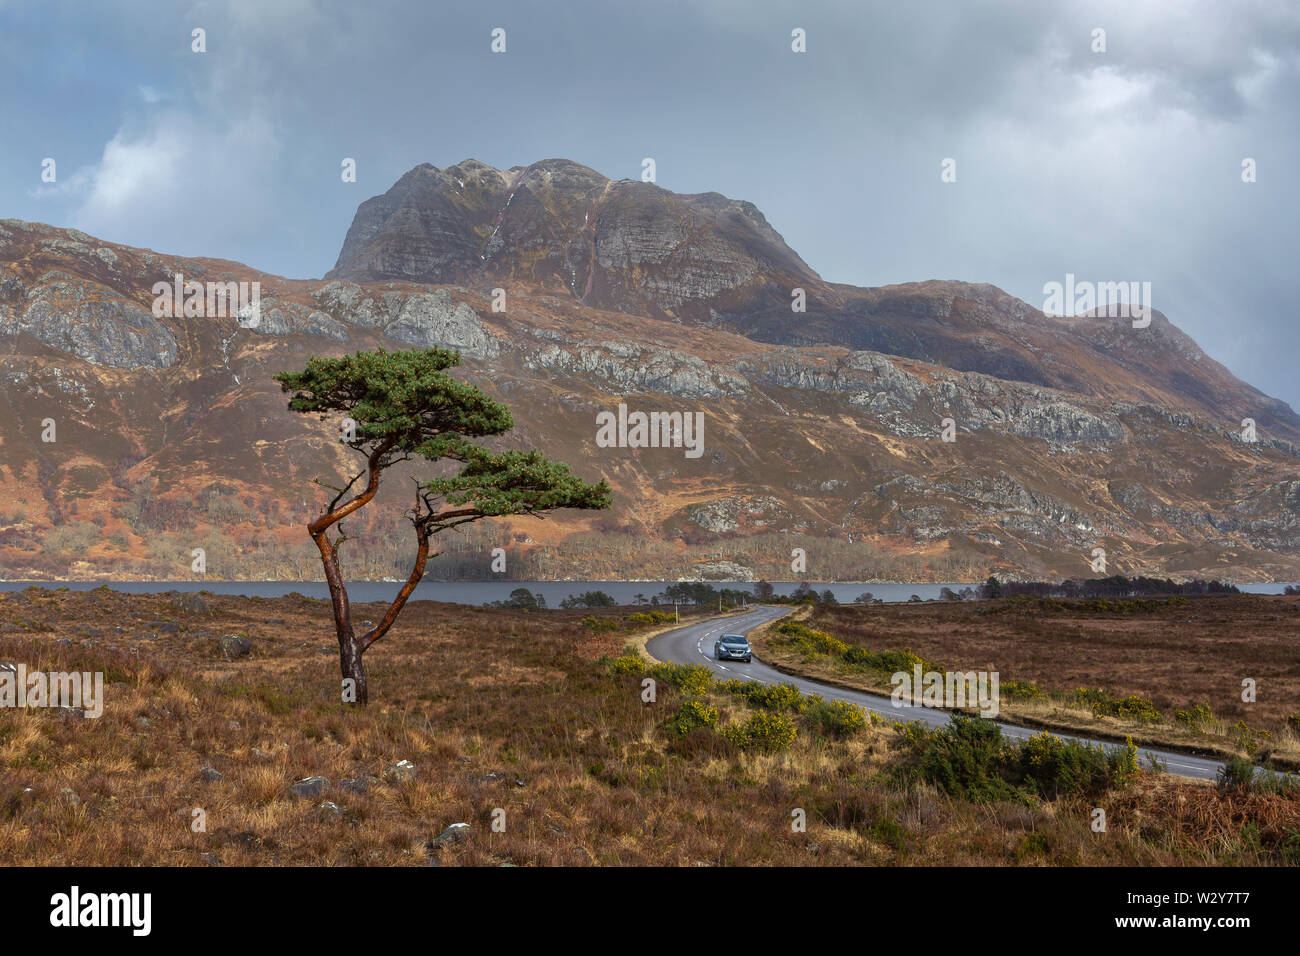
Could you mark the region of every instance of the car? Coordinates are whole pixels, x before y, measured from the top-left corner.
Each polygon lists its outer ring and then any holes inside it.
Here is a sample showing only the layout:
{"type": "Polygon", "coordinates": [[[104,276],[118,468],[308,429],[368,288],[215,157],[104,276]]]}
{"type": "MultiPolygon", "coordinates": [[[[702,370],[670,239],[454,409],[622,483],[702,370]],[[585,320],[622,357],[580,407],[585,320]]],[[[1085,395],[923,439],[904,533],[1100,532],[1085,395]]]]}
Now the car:
{"type": "Polygon", "coordinates": [[[752,662],[752,650],[746,638],[742,635],[724,634],[715,642],[715,659],[720,660],[740,660],[747,663],[752,662]]]}

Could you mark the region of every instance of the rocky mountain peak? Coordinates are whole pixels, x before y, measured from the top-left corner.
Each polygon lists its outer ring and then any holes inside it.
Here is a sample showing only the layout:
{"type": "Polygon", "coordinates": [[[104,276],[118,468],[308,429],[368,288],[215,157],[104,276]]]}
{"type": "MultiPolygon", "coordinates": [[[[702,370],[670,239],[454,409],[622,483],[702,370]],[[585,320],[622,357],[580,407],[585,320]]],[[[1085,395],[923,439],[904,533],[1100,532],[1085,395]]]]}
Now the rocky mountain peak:
{"type": "Polygon", "coordinates": [[[364,281],[398,280],[476,285],[508,281],[565,293],[586,305],[628,313],[710,324],[719,312],[745,312],[789,302],[793,287],[825,285],[752,204],[711,192],[686,196],[640,181],[614,180],[571,160],[554,158],[502,171],[470,159],[442,171],[425,163],[407,173],[387,192],[361,204],[330,277],[364,281]]]}

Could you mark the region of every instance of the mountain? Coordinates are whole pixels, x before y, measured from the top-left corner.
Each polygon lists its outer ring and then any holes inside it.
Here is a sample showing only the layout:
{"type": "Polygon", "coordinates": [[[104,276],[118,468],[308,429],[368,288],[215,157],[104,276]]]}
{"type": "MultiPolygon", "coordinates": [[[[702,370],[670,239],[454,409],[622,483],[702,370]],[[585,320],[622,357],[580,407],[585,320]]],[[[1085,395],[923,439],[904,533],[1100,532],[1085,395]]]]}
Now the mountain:
{"type": "MultiPolygon", "coordinates": [[[[715,194],[677,195],[652,184],[612,180],[564,159],[500,171],[471,159],[443,171],[423,164],[359,208],[334,268],[323,280],[289,280],[228,261],[173,257],[39,224],[0,220],[0,574],[7,578],[190,577],[194,549],[203,548],[209,578],[317,577],[320,569],[303,528],[326,494],[311,479],[333,482],[349,462],[328,425],[290,412],[270,376],[319,354],[443,344],[463,351],[465,377],[510,405],[519,425],[504,444],[541,447],[588,478],[607,477],[616,491],[613,511],[495,522],[447,539],[430,575],[490,577],[490,548],[507,547],[510,578],[792,578],[791,549],[805,548],[810,579],[977,580],[991,573],[1031,577],[1088,575],[1093,548],[1106,549],[1110,572],[1290,581],[1300,577],[1300,421],[1289,407],[1237,380],[1157,311],[1145,330],[1122,318],[1053,318],[989,285],[939,281],[866,289],[823,282],[752,205],[715,194]],[[596,415],[624,404],[631,410],[704,414],[703,453],[694,458],[681,448],[603,448],[596,442],[596,415]],[[155,316],[153,287],[177,277],[205,283],[260,282],[260,323],[233,316],[155,316]],[[1258,441],[1242,441],[1242,418],[1257,422],[1258,441]],[[805,290],[807,312],[791,311],[793,289],[805,290]],[[942,441],[944,419],[951,419],[956,441],[942,441]]],[[[411,554],[402,479],[397,475],[343,553],[353,577],[404,577],[411,554]]]]}
{"type": "Polygon", "coordinates": [[[753,205],[716,194],[677,195],[648,182],[609,179],[568,160],[551,160],[503,171],[469,159],[444,171],[422,164],[404,175],[388,192],[361,204],[330,277],[365,283],[388,280],[543,290],[598,309],[731,331],[763,343],[800,346],[830,345],[919,359],[927,363],[1109,399],[1151,402],[1189,408],[1231,421],[1249,417],[1277,436],[1300,441],[1300,419],[1288,406],[1242,383],[1157,312],[1148,329],[1134,330],[1128,318],[1053,318],[992,286],[953,282],[925,282],[871,289],[826,283],[792,250],[753,205]],[[792,291],[805,291],[807,312],[791,313],[792,291]]]}

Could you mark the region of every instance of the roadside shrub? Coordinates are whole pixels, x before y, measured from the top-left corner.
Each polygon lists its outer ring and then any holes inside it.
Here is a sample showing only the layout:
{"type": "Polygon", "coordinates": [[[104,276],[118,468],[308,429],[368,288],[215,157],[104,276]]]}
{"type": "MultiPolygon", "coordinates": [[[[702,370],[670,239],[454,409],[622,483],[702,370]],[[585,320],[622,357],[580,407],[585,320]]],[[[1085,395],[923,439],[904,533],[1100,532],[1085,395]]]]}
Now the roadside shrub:
{"type": "Polygon", "coordinates": [[[674,615],[668,612],[652,611],[650,612],[639,612],[629,615],[625,620],[625,626],[651,626],[674,622],[674,615]]]}
{"type": "Polygon", "coordinates": [[[778,625],[775,630],[788,640],[781,642],[792,645],[807,655],[825,654],[842,657],[851,646],[826,632],[810,628],[801,621],[789,621],[778,625]]]}
{"type": "Polygon", "coordinates": [[[823,631],[812,629],[797,620],[776,625],[776,633],[781,636],[773,640],[774,645],[790,647],[801,652],[805,658],[820,656],[831,656],[849,665],[863,669],[878,671],[883,675],[890,675],[898,671],[911,672],[917,664],[925,671],[937,669],[930,662],[908,650],[887,650],[875,652],[856,645],[851,645],[823,631]]]}
{"type": "Polygon", "coordinates": [[[620,675],[643,676],[646,670],[646,664],[639,656],[628,654],[607,660],[607,665],[613,674],[620,675]]]}
{"type": "Polygon", "coordinates": [[[919,753],[928,745],[930,739],[935,732],[920,720],[916,720],[909,722],[894,721],[893,727],[900,735],[900,747],[919,753]]]}
{"type": "Polygon", "coordinates": [[[890,674],[900,671],[911,673],[916,665],[920,665],[924,673],[936,669],[925,659],[908,650],[886,650],[878,652],[872,652],[860,647],[852,647],[845,657],[846,662],[862,667],[890,674]]]}
{"type": "Polygon", "coordinates": [[[712,688],[712,672],[704,665],[686,665],[671,663],[661,663],[651,666],[648,672],[651,677],[676,689],[685,697],[701,697],[712,688]]]}
{"type": "Polygon", "coordinates": [[[1267,730],[1257,730],[1250,727],[1242,720],[1238,720],[1228,731],[1229,737],[1240,747],[1251,752],[1257,751],[1272,738],[1272,734],[1267,730]]]}
{"type": "Polygon", "coordinates": [[[1062,794],[1098,795],[1113,787],[1127,785],[1138,773],[1135,745],[1130,738],[1123,749],[1093,746],[1074,740],[1065,740],[1045,732],[1032,737],[1021,746],[1019,754],[1020,772],[1024,781],[1041,796],[1051,799],[1062,794]]]}
{"type": "Polygon", "coordinates": [[[1161,716],[1151,700],[1135,695],[1129,695],[1118,702],[1115,709],[1115,715],[1123,719],[1149,723],[1160,721],[1161,716]]]}
{"type": "Polygon", "coordinates": [[[1224,766],[1219,769],[1217,779],[1219,786],[1228,789],[1250,789],[1254,781],[1254,765],[1248,758],[1234,756],[1227,759],[1224,766]]]}
{"type": "Polygon", "coordinates": [[[852,736],[865,728],[867,721],[866,715],[862,708],[844,701],[826,701],[817,696],[809,700],[803,716],[813,731],[822,736],[835,739],[842,739],[852,736]]]}
{"type": "Polygon", "coordinates": [[[802,714],[810,702],[793,684],[772,685],[755,682],[736,681],[737,686],[732,686],[728,688],[732,694],[744,700],[752,706],[771,711],[784,711],[802,714]]]}
{"type": "Polygon", "coordinates": [[[1256,769],[1252,761],[1243,757],[1230,757],[1218,773],[1218,784],[1225,789],[1246,790],[1265,794],[1280,795],[1292,794],[1299,786],[1292,778],[1264,768],[1256,769]]]}
{"type": "Polygon", "coordinates": [[[718,710],[705,704],[700,701],[691,699],[683,701],[676,715],[665,722],[664,726],[667,731],[683,736],[698,728],[715,728],[718,720],[718,710]]]}
{"type": "Polygon", "coordinates": [[[597,617],[589,615],[583,617],[580,621],[580,626],[597,633],[610,631],[618,629],[620,625],[618,620],[614,618],[602,617],[597,617]]]}
{"type": "Polygon", "coordinates": [[[919,765],[919,772],[922,778],[950,795],[978,802],[1015,798],[1015,790],[1008,778],[1014,765],[1011,749],[1003,739],[998,725],[980,718],[953,713],[949,726],[932,733],[925,741],[919,765]]]}
{"type": "Polygon", "coordinates": [[[792,718],[785,713],[769,711],[757,711],[742,723],[724,726],[720,732],[722,736],[744,750],[769,752],[786,749],[792,744],[797,734],[796,727],[792,718]]]}
{"type": "Polygon", "coordinates": [[[913,749],[920,754],[917,770],[921,778],[952,796],[976,802],[1010,799],[1023,801],[1032,795],[1050,800],[1063,795],[1095,796],[1130,783],[1139,773],[1136,746],[1130,737],[1122,748],[1094,746],[1044,733],[1036,734],[1019,747],[1003,739],[999,726],[977,717],[952,714],[950,726],[928,733],[919,728],[910,735],[913,749]]]}
{"type": "Polygon", "coordinates": [[[1203,725],[1213,720],[1214,716],[1208,703],[1197,703],[1186,709],[1176,708],[1174,712],[1175,722],[1183,725],[1193,730],[1201,730],[1203,725]]]}
{"type": "Polygon", "coordinates": [[[1153,702],[1137,695],[1130,695],[1121,699],[1104,690],[1091,688],[1078,688],[1074,695],[1074,702],[1089,708],[1094,716],[1105,716],[1145,723],[1160,721],[1160,715],[1153,702]]]}
{"type": "Polygon", "coordinates": [[[999,690],[1000,695],[1009,699],[1019,699],[1023,700],[1045,698],[1047,694],[1034,682],[1014,680],[1005,680],[1000,683],[999,690]]]}

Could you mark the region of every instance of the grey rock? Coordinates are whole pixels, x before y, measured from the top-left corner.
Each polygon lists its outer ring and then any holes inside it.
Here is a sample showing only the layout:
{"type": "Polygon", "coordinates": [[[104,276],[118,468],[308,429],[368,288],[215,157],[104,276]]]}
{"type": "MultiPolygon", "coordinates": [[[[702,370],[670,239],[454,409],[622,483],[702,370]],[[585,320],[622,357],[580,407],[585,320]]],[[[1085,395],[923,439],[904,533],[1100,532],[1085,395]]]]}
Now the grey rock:
{"type": "Polygon", "coordinates": [[[238,634],[229,634],[220,638],[219,647],[226,659],[231,660],[246,656],[251,652],[253,646],[251,641],[246,636],[238,634]]]}
{"type": "Polygon", "coordinates": [[[500,353],[500,345],[478,316],[474,309],[464,302],[454,302],[445,290],[434,290],[430,292],[411,295],[404,301],[396,320],[384,328],[384,335],[412,345],[450,347],[477,358],[494,358],[500,353]]]}
{"type": "Polygon", "coordinates": [[[199,775],[200,779],[206,783],[214,783],[222,781],[226,779],[225,775],[210,766],[205,766],[200,770],[199,775]]]}
{"type": "Polygon", "coordinates": [[[385,769],[383,773],[383,779],[390,783],[405,783],[414,780],[418,774],[417,768],[410,760],[402,760],[385,769]]]}
{"type": "Polygon", "coordinates": [[[453,823],[444,830],[438,837],[426,844],[427,847],[434,849],[462,843],[468,839],[471,833],[471,826],[466,823],[453,823]]]}
{"type": "Polygon", "coordinates": [[[27,333],[56,348],[71,353],[96,365],[117,368],[167,368],[175,364],[179,353],[175,338],[163,323],[138,303],[118,297],[105,288],[75,279],[63,273],[53,272],[42,276],[37,286],[29,291],[22,313],[0,310],[0,333],[27,333]]]}
{"type": "Polygon", "coordinates": [[[206,614],[210,612],[210,604],[204,595],[192,592],[187,592],[173,596],[170,602],[172,607],[192,614],[206,614]]]}
{"type": "Polygon", "coordinates": [[[320,797],[330,786],[330,781],[322,776],[312,776],[295,782],[290,788],[291,792],[296,796],[313,798],[320,797]]]}

